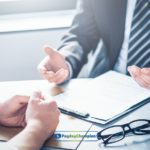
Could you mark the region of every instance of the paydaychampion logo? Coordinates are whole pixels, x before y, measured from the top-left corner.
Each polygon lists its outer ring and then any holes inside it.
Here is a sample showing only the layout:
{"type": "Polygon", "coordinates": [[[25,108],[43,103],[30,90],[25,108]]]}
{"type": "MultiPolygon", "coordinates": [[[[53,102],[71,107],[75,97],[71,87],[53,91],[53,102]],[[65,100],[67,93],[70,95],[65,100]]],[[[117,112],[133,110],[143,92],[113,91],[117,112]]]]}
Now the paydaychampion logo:
{"type": "Polygon", "coordinates": [[[54,139],[58,141],[81,141],[84,137],[84,141],[95,141],[99,140],[97,138],[97,131],[56,131],[53,136],[53,140],[54,139]]]}

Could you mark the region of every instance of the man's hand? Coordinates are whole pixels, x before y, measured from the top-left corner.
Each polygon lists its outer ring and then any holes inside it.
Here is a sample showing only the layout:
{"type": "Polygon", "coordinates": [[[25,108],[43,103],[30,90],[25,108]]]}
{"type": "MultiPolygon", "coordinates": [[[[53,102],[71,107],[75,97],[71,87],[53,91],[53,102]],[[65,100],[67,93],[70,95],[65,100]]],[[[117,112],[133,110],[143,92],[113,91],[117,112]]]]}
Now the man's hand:
{"type": "Polygon", "coordinates": [[[50,82],[55,82],[53,83],[59,84],[63,82],[68,78],[69,72],[68,66],[65,60],[64,56],[62,56],[59,52],[54,49],[47,46],[45,46],[44,49],[45,52],[48,56],[38,65],[38,69],[41,74],[42,75],[44,79],[46,79],[50,82]]]}
{"type": "Polygon", "coordinates": [[[26,125],[25,120],[25,114],[27,106],[29,99],[29,97],[25,96],[13,96],[13,97],[9,99],[1,104],[0,105],[0,123],[1,125],[14,127],[19,126],[24,126],[26,125]]]}
{"type": "Polygon", "coordinates": [[[128,67],[128,70],[131,75],[136,82],[141,86],[145,88],[150,89],[150,68],[142,68],[142,69],[136,66],[132,66],[128,67]]]}
{"type": "Polygon", "coordinates": [[[40,92],[34,92],[31,97],[29,101],[29,102],[26,113],[26,117],[27,127],[31,127],[34,126],[34,128],[38,128],[35,130],[40,132],[40,136],[42,137],[42,136],[46,138],[53,134],[59,122],[59,117],[60,113],[59,109],[58,109],[55,101],[47,100],[43,99],[43,98],[40,92]]]}

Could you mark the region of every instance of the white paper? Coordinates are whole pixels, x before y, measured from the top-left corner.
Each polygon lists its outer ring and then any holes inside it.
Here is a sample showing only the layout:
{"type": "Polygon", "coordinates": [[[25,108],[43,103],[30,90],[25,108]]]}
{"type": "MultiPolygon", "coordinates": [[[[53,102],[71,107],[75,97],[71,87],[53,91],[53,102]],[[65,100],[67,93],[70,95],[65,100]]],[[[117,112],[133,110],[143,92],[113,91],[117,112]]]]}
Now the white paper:
{"type": "Polygon", "coordinates": [[[98,118],[104,119],[108,119],[120,113],[129,108],[133,105],[149,97],[150,97],[150,90],[147,90],[139,86],[132,78],[122,74],[114,72],[115,71],[110,71],[94,79],[82,79],[78,80],[78,79],[70,81],[69,88],[68,88],[65,93],[64,93],[54,97],[57,101],[59,106],[62,106],[70,108],[77,111],[86,112],[90,113],[91,116],[98,118]],[[72,85],[77,85],[75,86],[70,86],[72,85]]]}

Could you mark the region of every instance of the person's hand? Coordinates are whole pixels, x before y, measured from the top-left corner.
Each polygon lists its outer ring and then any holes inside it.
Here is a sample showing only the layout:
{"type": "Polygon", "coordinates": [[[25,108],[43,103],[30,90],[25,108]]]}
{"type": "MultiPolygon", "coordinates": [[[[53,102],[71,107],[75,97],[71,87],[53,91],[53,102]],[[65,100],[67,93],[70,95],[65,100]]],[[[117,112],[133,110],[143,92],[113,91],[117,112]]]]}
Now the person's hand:
{"type": "Polygon", "coordinates": [[[23,130],[9,141],[5,143],[5,146],[8,147],[9,150],[11,146],[12,149],[27,150],[36,150],[41,148],[46,139],[52,135],[58,125],[60,112],[57,107],[56,102],[48,100],[45,100],[43,96],[42,97],[41,92],[34,92],[31,96],[29,100],[27,108],[25,118],[26,116],[26,124],[27,124],[23,130]]]}
{"type": "Polygon", "coordinates": [[[39,133],[40,131],[40,136],[43,137],[44,135],[45,139],[52,135],[56,128],[59,122],[59,117],[60,113],[59,109],[58,109],[55,101],[45,100],[42,97],[42,96],[40,92],[34,92],[32,96],[30,98],[26,113],[26,118],[27,126],[31,126],[38,129],[36,129],[39,133]]]}
{"type": "Polygon", "coordinates": [[[50,46],[45,46],[44,49],[45,52],[48,56],[38,65],[38,69],[41,74],[42,75],[44,79],[46,79],[50,82],[55,82],[53,83],[59,84],[63,82],[68,78],[69,74],[69,69],[67,64],[63,55],[61,55],[58,51],[54,49],[49,47],[50,46]]]}
{"type": "Polygon", "coordinates": [[[26,125],[25,120],[25,114],[27,106],[29,99],[29,97],[25,96],[21,96],[17,95],[19,96],[14,96],[6,101],[0,104],[0,123],[1,125],[14,127],[18,126],[22,126],[24,127],[26,125]]]}
{"type": "Polygon", "coordinates": [[[150,89],[150,68],[140,68],[136,66],[131,66],[127,68],[129,69],[128,70],[131,75],[136,82],[141,86],[145,88],[150,89]]]}

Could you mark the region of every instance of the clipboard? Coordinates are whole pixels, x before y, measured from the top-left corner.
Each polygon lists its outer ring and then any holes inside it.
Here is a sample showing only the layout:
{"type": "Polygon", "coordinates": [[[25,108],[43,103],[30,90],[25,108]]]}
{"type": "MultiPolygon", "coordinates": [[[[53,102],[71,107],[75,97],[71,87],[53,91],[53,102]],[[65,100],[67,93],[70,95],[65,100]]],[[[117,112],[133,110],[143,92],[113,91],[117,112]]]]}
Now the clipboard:
{"type": "Polygon", "coordinates": [[[126,110],[120,113],[113,117],[106,120],[98,118],[96,118],[89,115],[91,114],[87,113],[77,112],[74,110],[73,110],[66,108],[62,107],[64,108],[59,107],[59,108],[62,114],[63,112],[64,114],[72,116],[80,119],[86,121],[99,125],[105,125],[112,122],[125,116],[125,115],[129,115],[128,114],[143,106],[150,102],[150,98],[148,98],[144,100],[143,101],[138,103],[126,110]]]}
{"type": "MultiPolygon", "coordinates": [[[[86,121],[91,122],[97,124],[104,125],[116,120],[128,114],[142,106],[150,102],[150,91],[139,86],[131,77],[118,73],[114,71],[110,71],[96,78],[92,79],[75,79],[70,82],[68,86],[68,87],[63,88],[67,91],[56,96],[54,96],[54,98],[57,102],[60,109],[62,113],[76,117],[86,121]],[[105,92],[101,92],[97,93],[93,90],[95,90],[99,91],[95,88],[99,88],[101,89],[104,87],[101,85],[106,83],[108,85],[105,85],[104,90],[108,90],[110,92],[108,97],[109,97],[111,101],[111,97],[112,95],[112,99],[120,97],[118,96],[114,96],[117,90],[118,91],[123,93],[119,96],[122,96],[126,93],[130,95],[125,97],[131,99],[132,100],[127,100],[127,105],[124,97],[123,104],[122,102],[117,104],[116,107],[120,106],[120,107],[123,107],[121,109],[116,108],[111,104],[114,108],[112,111],[109,105],[109,109],[108,110],[106,105],[104,105],[104,111],[109,111],[111,112],[104,116],[100,114],[101,115],[97,114],[96,115],[95,117],[93,111],[98,111],[99,106],[97,105],[102,105],[103,101],[98,101],[99,97],[103,97],[105,102],[105,92]],[[90,100],[95,101],[91,99],[93,94],[93,98],[97,99],[96,104],[96,105],[92,105],[92,102],[88,105],[86,104],[90,102],[90,100]],[[80,107],[84,107],[82,100],[84,101],[85,105],[89,106],[92,106],[85,109],[80,109],[80,107]],[[80,91],[86,92],[82,95],[79,95],[80,91]],[[72,105],[76,105],[77,102],[78,103],[80,104],[75,107],[72,105]],[[109,87],[116,88],[115,90],[111,90],[111,88],[109,87]],[[118,112],[117,110],[114,114],[113,110],[118,109],[118,112]],[[89,91],[93,93],[89,95],[89,91]],[[88,109],[92,109],[89,112],[88,109]],[[85,94],[88,96],[83,96],[85,94]],[[127,106],[121,106],[122,105],[126,105],[127,106]],[[79,90],[78,86],[80,86],[79,90]],[[96,96],[94,96],[95,93],[96,96]],[[116,84],[115,86],[113,85],[116,84]],[[89,88],[86,87],[91,87],[89,88]],[[81,99],[79,100],[76,99],[81,99]]],[[[121,97],[120,100],[122,100],[121,97]]]]}

